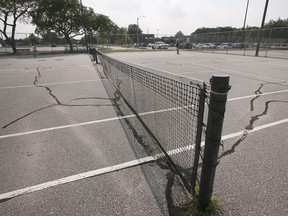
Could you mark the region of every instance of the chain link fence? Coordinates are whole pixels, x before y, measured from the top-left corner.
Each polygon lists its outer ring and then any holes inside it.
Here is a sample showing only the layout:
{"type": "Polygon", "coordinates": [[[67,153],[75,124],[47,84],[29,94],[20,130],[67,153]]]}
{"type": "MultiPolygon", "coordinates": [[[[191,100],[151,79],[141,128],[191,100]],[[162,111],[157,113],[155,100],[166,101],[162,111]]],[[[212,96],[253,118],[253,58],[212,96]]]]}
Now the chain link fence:
{"type": "Polygon", "coordinates": [[[202,34],[192,34],[190,40],[191,43],[194,49],[203,52],[224,53],[228,54],[251,55],[251,56],[255,55],[256,49],[258,42],[260,45],[259,56],[272,57],[284,58],[288,58],[288,27],[284,28],[262,29],[242,30],[227,32],[217,32],[202,34]]]}
{"type": "MultiPolygon", "coordinates": [[[[67,41],[63,38],[61,38],[57,37],[55,33],[47,34],[44,36],[39,35],[35,33],[15,33],[15,37],[16,47],[18,53],[30,53],[32,45],[35,44],[37,48],[37,51],[43,53],[48,52],[46,53],[63,52],[71,52],[70,47],[67,41]]],[[[12,48],[6,40],[6,39],[2,33],[0,33],[0,54],[8,53],[8,54],[13,52],[12,48]]],[[[81,44],[78,40],[72,40],[73,46],[73,52],[85,52],[87,51],[86,46],[85,44],[81,44]]],[[[11,39],[12,35],[11,33],[7,33],[8,37],[11,39]]]]}
{"type": "MultiPolygon", "coordinates": [[[[176,50],[175,44],[178,39],[180,42],[180,48],[183,50],[228,54],[247,55],[254,56],[256,52],[257,43],[260,43],[259,56],[265,57],[288,58],[288,27],[280,27],[282,28],[258,29],[251,29],[226,32],[215,32],[199,34],[193,34],[176,38],[175,35],[163,34],[93,34],[87,34],[87,43],[89,47],[99,47],[107,49],[129,50],[134,49],[151,50],[154,43],[160,41],[161,41],[169,45],[168,50],[176,50]]],[[[36,44],[39,52],[70,52],[70,47],[65,39],[57,37],[55,33],[46,34],[45,36],[41,36],[34,33],[18,33],[15,35],[16,41],[16,46],[18,51],[29,49],[33,43],[36,44]]],[[[79,38],[72,41],[74,52],[86,52],[86,45],[85,40],[79,38]]],[[[0,44],[3,46],[0,49],[0,53],[12,53],[12,50],[6,41],[3,34],[0,33],[0,44]]]]}

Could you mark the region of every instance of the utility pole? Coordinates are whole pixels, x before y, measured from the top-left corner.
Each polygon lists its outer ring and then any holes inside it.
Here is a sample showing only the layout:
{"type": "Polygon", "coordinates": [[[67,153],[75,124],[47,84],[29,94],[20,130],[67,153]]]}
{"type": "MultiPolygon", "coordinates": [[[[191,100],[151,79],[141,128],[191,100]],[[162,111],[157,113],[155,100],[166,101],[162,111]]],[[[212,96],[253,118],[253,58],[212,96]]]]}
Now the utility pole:
{"type": "Polygon", "coordinates": [[[244,19],[243,30],[246,28],[246,23],[248,8],[249,4],[249,0],[247,0],[246,10],[244,19]]]}
{"type": "Polygon", "coordinates": [[[140,18],[145,17],[145,15],[143,15],[137,18],[137,46],[139,42],[138,32],[139,28],[139,24],[138,23],[140,18]]]}
{"type": "Polygon", "coordinates": [[[268,6],[269,0],[266,0],[265,8],[264,10],[261,26],[260,31],[258,35],[258,40],[256,48],[255,56],[258,56],[259,52],[260,46],[261,41],[264,27],[266,15],[267,10],[268,6]]]}

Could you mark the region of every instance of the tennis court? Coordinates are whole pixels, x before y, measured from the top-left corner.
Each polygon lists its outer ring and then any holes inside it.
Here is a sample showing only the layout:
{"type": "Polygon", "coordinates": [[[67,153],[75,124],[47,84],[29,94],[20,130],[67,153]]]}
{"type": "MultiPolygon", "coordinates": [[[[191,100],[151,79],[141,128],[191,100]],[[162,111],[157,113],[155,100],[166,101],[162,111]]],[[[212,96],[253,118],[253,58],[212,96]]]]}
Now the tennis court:
{"type": "MultiPolygon", "coordinates": [[[[22,213],[22,215],[41,214],[75,214],[114,215],[118,214],[131,215],[167,215],[172,214],[175,203],[171,202],[185,197],[185,193],[175,175],[167,168],[155,163],[155,158],[146,153],[149,149],[143,147],[126,120],[133,123],[136,119],[133,112],[124,115],[115,109],[116,96],[111,99],[107,85],[108,81],[97,73],[88,55],[57,55],[33,57],[0,58],[0,86],[1,108],[1,128],[0,132],[1,152],[1,214],[10,215],[22,213]]],[[[224,150],[221,154],[227,152],[221,159],[216,178],[215,193],[219,197],[227,215],[246,215],[251,212],[283,215],[287,214],[287,204],[283,202],[287,196],[287,159],[287,126],[288,64],[287,60],[224,55],[218,54],[183,52],[179,55],[173,52],[145,52],[141,53],[112,53],[108,56],[145,67],[169,72],[208,82],[213,74],[230,74],[232,88],[229,93],[223,133],[224,150]],[[243,136],[245,128],[249,124],[253,124],[254,129],[237,145],[237,141],[243,136]],[[251,123],[251,116],[259,118],[251,123]],[[228,151],[235,146],[235,153],[228,151]],[[276,199],[263,199],[270,196],[276,199]],[[273,184],[271,190],[267,186],[273,184]]]]}
{"type": "Polygon", "coordinates": [[[109,56],[139,65],[206,81],[208,84],[212,75],[216,74],[223,75],[230,75],[230,83],[232,87],[229,93],[222,138],[224,145],[220,155],[220,163],[217,169],[215,188],[215,193],[221,200],[227,215],[286,215],[288,211],[287,203],[282,201],[287,199],[287,173],[285,169],[288,164],[286,158],[288,152],[287,139],[288,107],[288,87],[287,83],[288,75],[288,61],[284,59],[228,55],[208,53],[182,52],[180,56],[173,52],[155,52],[148,55],[143,53],[123,54],[111,53],[109,56]]]}

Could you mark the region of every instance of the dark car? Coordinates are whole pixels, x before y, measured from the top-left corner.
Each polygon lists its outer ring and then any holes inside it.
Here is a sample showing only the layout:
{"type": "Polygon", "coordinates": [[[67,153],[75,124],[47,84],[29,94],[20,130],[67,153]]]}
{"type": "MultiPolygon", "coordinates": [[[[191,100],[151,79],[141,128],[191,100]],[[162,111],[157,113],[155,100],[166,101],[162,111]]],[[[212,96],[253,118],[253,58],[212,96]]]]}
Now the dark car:
{"type": "Polygon", "coordinates": [[[237,48],[242,49],[249,47],[243,43],[235,43],[233,46],[233,48],[237,48]]]}
{"type": "Polygon", "coordinates": [[[180,44],[180,48],[183,49],[192,49],[193,47],[194,46],[190,43],[184,42],[180,44]]]}

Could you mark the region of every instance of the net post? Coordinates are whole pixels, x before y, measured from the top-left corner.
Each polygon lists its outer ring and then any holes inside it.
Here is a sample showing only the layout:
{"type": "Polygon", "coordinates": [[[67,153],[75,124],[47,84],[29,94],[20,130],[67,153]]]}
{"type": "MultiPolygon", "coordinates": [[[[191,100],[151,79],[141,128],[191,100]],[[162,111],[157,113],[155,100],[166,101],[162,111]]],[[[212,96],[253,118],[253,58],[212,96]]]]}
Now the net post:
{"type": "Polygon", "coordinates": [[[94,61],[97,63],[95,64],[99,64],[98,60],[97,51],[95,47],[94,49],[94,53],[93,57],[94,55],[94,61]]]}
{"type": "Polygon", "coordinates": [[[225,111],[226,107],[227,95],[230,88],[229,83],[230,76],[212,76],[211,81],[211,88],[210,101],[206,133],[205,142],[204,152],[203,165],[201,174],[199,196],[199,205],[202,210],[205,210],[209,205],[211,200],[213,189],[214,181],[216,170],[218,163],[218,158],[219,148],[221,141],[221,137],[225,111]]]}
{"type": "Polygon", "coordinates": [[[203,87],[204,88],[200,88],[199,110],[198,114],[197,123],[197,129],[195,147],[195,151],[194,162],[192,171],[191,186],[191,190],[194,195],[196,183],[198,170],[199,163],[199,159],[201,148],[201,143],[203,127],[203,121],[205,104],[206,90],[206,85],[204,82],[203,87]]]}

